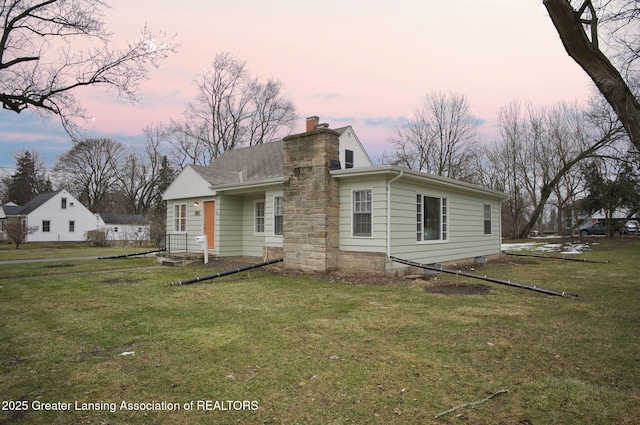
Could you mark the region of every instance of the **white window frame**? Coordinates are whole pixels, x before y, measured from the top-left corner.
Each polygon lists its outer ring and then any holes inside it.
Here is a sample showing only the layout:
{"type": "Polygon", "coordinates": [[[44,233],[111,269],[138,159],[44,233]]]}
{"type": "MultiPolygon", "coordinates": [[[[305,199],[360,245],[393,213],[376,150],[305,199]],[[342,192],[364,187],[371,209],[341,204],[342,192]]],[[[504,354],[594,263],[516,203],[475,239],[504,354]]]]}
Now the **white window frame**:
{"type": "Polygon", "coordinates": [[[276,236],[283,236],[284,224],[284,210],[283,195],[273,196],[273,234],[276,236]],[[280,222],[280,231],[278,234],[278,222],[280,222]]]}
{"type": "Polygon", "coordinates": [[[69,233],[75,233],[75,220],[69,220],[69,225],[68,227],[69,233]]]}
{"type": "Polygon", "coordinates": [[[255,200],[253,209],[254,213],[253,225],[254,229],[254,235],[264,235],[265,231],[266,208],[266,204],[265,200],[255,200]],[[258,210],[260,203],[261,205],[261,211],[258,210]],[[263,215],[259,215],[260,212],[263,215]]]}
{"type": "MultiPolygon", "coordinates": [[[[365,189],[353,189],[351,196],[351,233],[353,238],[373,238],[374,229],[373,216],[373,188],[367,188],[365,189]],[[364,233],[362,234],[356,234],[356,215],[362,216],[369,215],[369,220],[370,230],[369,234],[364,233]],[[369,211],[358,211],[359,208],[356,205],[356,193],[362,193],[365,192],[369,192],[370,198],[368,202],[369,206],[369,211]]],[[[362,201],[357,201],[361,204],[362,204],[362,201]]],[[[366,200],[365,203],[366,206],[366,200]]]]}
{"type": "Polygon", "coordinates": [[[67,209],[67,199],[66,197],[62,197],[61,200],[61,209],[67,209]]]}
{"type": "Polygon", "coordinates": [[[416,243],[422,244],[445,243],[449,241],[450,228],[449,221],[449,199],[445,196],[438,196],[427,193],[416,192],[416,243]],[[424,209],[425,205],[425,198],[438,199],[440,212],[439,221],[440,226],[438,239],[424,239],[424,225],[425,213],[424,209]]]}
{"type": "Polygon", "coordinates": [[[174,231],[177,232],[186,233],[187,229],[187,206],[186,202],[181,204],[174,204],[174,231]]]}
{"type": "Polygon", "coordinates": [[[484,218],[483,223],[483,234],[486,236],[491,236],[492,234],[492,205],[490,204],[484,204],[483,207],[483,214],[484,218]],[[488,230],[487,228],[488,225],[488,230]]]}
{"type": "Polygon", "coordinates": [[[50,233],[51,231],[51,220],[42,220],[42,233],[50,233]],[[46,222],[46,227],[45,225],[46,222]]]}

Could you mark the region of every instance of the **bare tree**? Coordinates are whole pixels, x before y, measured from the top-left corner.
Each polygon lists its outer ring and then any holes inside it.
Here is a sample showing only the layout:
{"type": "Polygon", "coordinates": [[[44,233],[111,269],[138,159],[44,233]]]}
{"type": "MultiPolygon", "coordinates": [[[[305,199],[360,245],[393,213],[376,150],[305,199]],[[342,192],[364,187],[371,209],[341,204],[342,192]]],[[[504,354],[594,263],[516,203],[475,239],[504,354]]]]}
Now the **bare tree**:
{"type": "Polygon", "coordinates": [[[271,79],[265,84],[250,76],[245,62],[239,60],[229,53],[218,53],[212,63],[196,78],[198,93],[185,112],[183,120],[172,122],[173,134],[171,141],[177,157],[205,166],[225,151],[236,147],[264,143],[291,130],[295,122],[296,116],[294,104],[281,94],[282,87],[280,82],[271,79]]]}
{"type": "Polygon", "coordinates": [[[502,159],[504,166],[508,170],[505,183],[512,198],[506,204],[512,206],[511,212],[513,234],[525,239],[544,216],[545,208],[552,195],[557,194],[556,204],[565,205],[572,194],[563,192],[562,182],[570,184],[569,173],[576,173],[576,166],[583,160],[604,154],[604,149],[619,140],[622,135],[622,129],[611,110],[595,108],[588,113],[574,104],[560,103],[550,108],[535,108],[530,105],[524,107],[515,101],[499,112],[499,123],[502,136],[502,143],[496,147],[497,157],[502,159]]]}
{"type": "Polygon", "coordinates": [[[110,139],[102,138],[100,139],[88,139],[75,143],[71,149],[57,158],[53,170],[56,174],[61,185],[77,195],[78,199],[92,212],[96,213],[105,211],[104,202],[107,196],[118,183],[118,176],[124,162],[126,151],[123,145],[110,139]]]}
{"type": "Polygon", "coordinates": [[[625,31],[620,29],[638,25],[636,20],[640,14],[637,0],[602,1],[602,5],[607,5],[610,12],[606,13],[604,7],[597,8],[591,0],[581,0],[576,3],[580,5],[576,11],[569,0],[544,0],[543,2],[567,52],[586,72],[614,110],[633,144],[640,150],[640,104],[621,73],[600,48],[598,40],[598,30],[600,26],[597,13],[605,15],[602,21],[617,24],[617,38],[623,40],[626,52],[623,56],[627,58],[620,66],[627,69],[637,60],[640,47],[640,35],[635,28],[630,31],[625,31]],[[586,33],[585,26],[589,26],[590,34],[586,33]],[[618,9],[611,13],[612,8],[618,9]]]}
{"type": "Polygon", "coordinates": [[[474,153],[472,148],[477,136],[478,123],[465,96],[454,93],[446,93],[437,91],[431,93],[426,96],[422,105],[414,111],[413,115],[405,125],[396,129],[396,135],[389,139],[395,149],[390,158],[391,163],[409,168],[442,176],[464,180],[470,180],[470,169],[474,153]]]}
{"type": "Polygon", "coordinates": [[[145,26],[139,39],[129,43],[125,49],[113,48],[111,41],[112,35],[106,26],[103,10],[108,4],[102,0],[5,0],[0,7],[0,19],[2,23],[2,34],[0,38],[0,101],[5,109],[18,113],[28,108],[40,113],[60,116],[64,126],[69,130],[75,117],[85,117],[85,113],[73,94],[79,88],[89,86],[104,86],[115,90],[119,96],[127,100],[135,101],[139,83],[149,77],[149,69],[178,48],[175,43],[164,41],[165,37],[161,34],[151,33],[145,26]],[[86,51],[79,50],[78,45],[88,41],[93,47],[86,51]]]}
{"type": "Polygon", "coordinates": [[[24,242],[27,236],[28,235],[36,232],[40,228],[37,226],[26,226],[26,219],[23,217],[8,217],[6,222],[5,231],[7,235],[15,244],[18,250],[20,245],[24,242]]]}
{"type": "Polygon", "coordinates": [[[490,149],[487,157],[493,169],[500,170],[501,181],[496,189],[504,191],[510,195],[503,205],[504,215],[507,220],[505,230],[514,238],[518,236],[524,217],[526,203],[521,189],[523,185],[522,176],[522,167],[526,160],[524,156],[524,148],[527,129],[527,125],[523,113],[523,107],[520,102],[514,101],[501,108],[498,114],[499,129],[502,140],[490,149]]]}
{"type": "Polygon", "coordinates": [[[167,168],[166,157],[161,153],[160,146],[165,137],[165,129],[158,123],[147,126],[144,130],[146,137],[146,145],[142,151],[130,150],[118,171],[117,176],[118,187],[124,197],[129,213],[147,215],[160,201],[163,190],[167,188],[165,183],[167,168]]]}
{"type": "Polygon", "coordinates": [[[292,102],[282,96],[282,85],[280,81],[270,79],[266,83],[262,84],[256,81],[250,86],[250,97],[253,112],[249,116],[249,121],[247,127],[248,133],[246,139],[249,145],[260,144],[271,141],[284,131],[290,131],[296,120],[296,115],[295,108],[292,102]]]}

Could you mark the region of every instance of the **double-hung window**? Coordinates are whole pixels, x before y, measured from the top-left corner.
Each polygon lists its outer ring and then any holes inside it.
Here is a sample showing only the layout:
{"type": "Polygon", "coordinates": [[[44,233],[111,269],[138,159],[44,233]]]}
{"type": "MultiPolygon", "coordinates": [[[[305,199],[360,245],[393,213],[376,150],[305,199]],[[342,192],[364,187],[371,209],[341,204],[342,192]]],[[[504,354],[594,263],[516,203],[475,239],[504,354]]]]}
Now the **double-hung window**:
{"type": "Polygon", "coordinates": [[[42,223],[42,232],[46,233],[50,232],[50,227],[51,225],[50,220],[43,220],[42,223]]]}
{"type": "Polygon", "coordinates": [[[186,232],[186,204],[178,204],[174,206],[174,231],[179,232],[186,232]]]}
{"type": "Polygon", "coordinates": [[[274,235],[283,235],[283,196],[275,196],[274,199],[274,235]]]}
{"type": "Polygon", "coordinates": [[[254,205],[255,210],[254,219],[255,225],[254,229],[255,233],[265,233],[265,201],[256,201],[254,205]]]}
{"type": "Polygon", "coordinates": [[[416,238],[418,242],[437,241],[446,241],[448,238],[448,205],[447,198],[434,197],[421,194],[416,194],[416,238]]]}
{"type": "Polygon", "coordinates": [[[353,216],[353,236],[368,237],[372,237],[372,190],[357,190],[353,191],[353,202],[352,206],[353,216]]]}
{"type": "Polygon", "coordinates": [[[484,204],[484,234],[487,235],[491,235],[492,233],[492,216],[491,205],[489,204],[484,204]]]}

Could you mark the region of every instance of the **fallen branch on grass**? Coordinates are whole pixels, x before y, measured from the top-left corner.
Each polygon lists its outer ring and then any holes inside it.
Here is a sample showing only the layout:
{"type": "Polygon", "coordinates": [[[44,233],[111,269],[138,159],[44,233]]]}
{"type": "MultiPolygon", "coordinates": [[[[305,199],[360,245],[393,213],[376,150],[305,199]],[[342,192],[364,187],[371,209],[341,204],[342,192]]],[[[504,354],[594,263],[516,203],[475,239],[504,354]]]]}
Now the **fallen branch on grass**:
{"type": "Polygon", "coordinates": [[[496,396],[508,392],[507,390],[500,390],[495,393],[479,401],[463,404],[452,408],[446,411],[439,413],[435,416],[436,419],[442,416],[453,412],[462,408],[471,407],[487,402],[487,401],[496,396]]]}

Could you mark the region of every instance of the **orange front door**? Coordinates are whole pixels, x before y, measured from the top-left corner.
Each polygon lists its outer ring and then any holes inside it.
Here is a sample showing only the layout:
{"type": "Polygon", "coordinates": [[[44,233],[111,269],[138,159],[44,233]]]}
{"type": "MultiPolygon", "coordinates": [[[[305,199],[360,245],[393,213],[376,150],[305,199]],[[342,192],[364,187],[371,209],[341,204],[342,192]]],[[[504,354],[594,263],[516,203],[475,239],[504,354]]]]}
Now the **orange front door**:
{"type": "Polygon", "coordinates": [[[214,233],[215,225],[215,201],[204,201],[204,233],[207,237],[207,249],[213,249],[215,244],[215,231],[214,233]]]}

